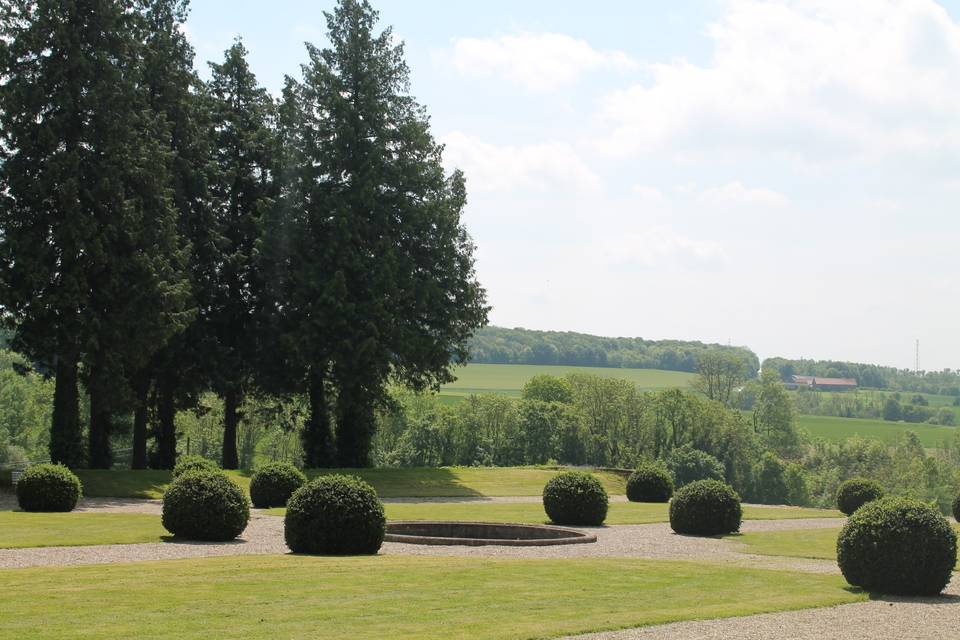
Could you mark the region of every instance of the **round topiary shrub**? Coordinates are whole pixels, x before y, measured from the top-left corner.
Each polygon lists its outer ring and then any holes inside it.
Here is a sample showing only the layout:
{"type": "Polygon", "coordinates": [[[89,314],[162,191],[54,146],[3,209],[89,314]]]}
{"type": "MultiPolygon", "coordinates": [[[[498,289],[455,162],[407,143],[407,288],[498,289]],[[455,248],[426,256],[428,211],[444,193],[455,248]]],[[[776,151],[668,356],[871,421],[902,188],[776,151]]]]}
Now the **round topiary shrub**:
{"type": "Polygon", "coordinates": [[[626,486],[626,494],[629,501],[636,502],[650,502],[663,503],[669,501],[674,491],[674,483],[669,473],[660,466],[652,464],[642,464],[628,478],[626,486]]]}
{"type": "Polygon", "coordinates": [[[58,464],[39,464],[27,468],[16,486],[18,504],[22,510],[30,512],[69,512],[75,508],[82,494],[82,485],[76,475],[65,466],[58,464]]]}
{"type": "Polygon", "coordinates": [[[177,478],[187,472],[194,471],[221,471],[220,467],[214,462],[208,459],[198,455],[189,455],[179,458],[174,467],[172,474],[173,478],[177,478]]]}
{"type": "Polygon", "coordinates": [[[699,480],[688,484],[678,489],[670,504],[669,514],[671,527],[676,533],[707,536],[737,532],[741,526],[742,516],[740,497],[729,485],[715,480],[699,480]]]}
{"type": "Polygon", "coordinates": [[[849,583],[869,591],[900,595],[935,595],[940,593],[950,580],[952,571],[957,561],[957,536],[948,522],[936,509],[920,501],[897,497],[888,497],[867,503],[852,514],[841,531],[837,543],[838,566],[849,583]]]}
{"type": "Polygon", "coordinates": [[[250,515],[249,501],[241,489],[224,474],[218,471],[189,471],[183,473],[172,482],[163,497],[162,514],[162,526],[176,537],[192,540],[217,541],[227,541],[236,538],[246,528],[250,515]]]}
{"type": "Polygon", "coordinates": [[[286,506],[288,500],[293,493],[307,482],[306,475],[292,464],[284,462],[273,462],[258,468],[251,478],[250,485],[250,496],[254,507],[261,508],[279,507],[286,506]]]}
{"type": "Polygon", "coordinates": [[[850,515],[864,504],[881,498],[885,495],[882,487],[874,481],[862,478],[851,478],[840,485],[837,494],[837,508],[846,515],[850,515]]]}
{"type": "Polygon", "coordinates": [[[382,503],[374,489],[366,482],[353,476],[329,475],[316,478],[295,491],[288,500],[284,526],[284,533],[287,546],[296,553],[339,555],[376,554],[384,540],[386,520],[382,503]]]}
{"type": "Polygon", "coordinates": [[[543,490],[543,506],[552,523],[564,525],[599,526],[604,522],[608,508],[608,494],[598,479],[588,473],[567,471],[558,474],[548,481],[543,490]]]}

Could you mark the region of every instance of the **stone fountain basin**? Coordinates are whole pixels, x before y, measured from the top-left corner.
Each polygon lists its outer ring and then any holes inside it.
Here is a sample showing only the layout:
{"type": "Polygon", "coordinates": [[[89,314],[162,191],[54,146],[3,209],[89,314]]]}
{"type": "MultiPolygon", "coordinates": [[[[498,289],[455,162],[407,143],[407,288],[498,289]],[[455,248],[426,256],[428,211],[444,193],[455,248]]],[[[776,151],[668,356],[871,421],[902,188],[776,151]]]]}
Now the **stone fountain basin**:
{"type": "Polygon", "coordinates": [[[546,525],[449,521],[392,521],[387,523],[385,541],[410,544],[482,546],[487,545],[518,546],[544,546],[591,543],[596,542],[597,538],[592,534],[568,528],[546,525]]]}

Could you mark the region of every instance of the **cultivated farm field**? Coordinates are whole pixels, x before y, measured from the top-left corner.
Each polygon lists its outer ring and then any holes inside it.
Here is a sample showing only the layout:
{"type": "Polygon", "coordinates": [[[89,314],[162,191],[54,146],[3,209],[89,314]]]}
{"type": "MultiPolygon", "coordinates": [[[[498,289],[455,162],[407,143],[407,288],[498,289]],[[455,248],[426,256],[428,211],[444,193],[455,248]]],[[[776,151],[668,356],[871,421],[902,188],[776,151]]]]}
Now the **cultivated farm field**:
{"type": "Polygon", "coordinates": [[[881,420],[821,416],[801,415],[798,419],[798,427],[807,431],[813,437],[837,442],[856,436],[888,442],[895,442],[908,430],[916,433],[925,448],[938,448],[943,446],[944,442],[954,437],[960,427],[935,425],[919,423],[890,422],[881,420]]]}
{"type": "Polygon", "coordinates": [[[441,388],[440,396],[458,400],[471,394],[494,393],[517,397],[525,383],[534,376],[544,374],[556,376],[564,376],[570,373],[578,373],[630,380],[643,390],[655,390],[671,388],[687,388],[695,378],[695,374],[684,372],[648,369],[560,366],[554,365],[470,364],[454,370],[457,381],[441,388]]]}

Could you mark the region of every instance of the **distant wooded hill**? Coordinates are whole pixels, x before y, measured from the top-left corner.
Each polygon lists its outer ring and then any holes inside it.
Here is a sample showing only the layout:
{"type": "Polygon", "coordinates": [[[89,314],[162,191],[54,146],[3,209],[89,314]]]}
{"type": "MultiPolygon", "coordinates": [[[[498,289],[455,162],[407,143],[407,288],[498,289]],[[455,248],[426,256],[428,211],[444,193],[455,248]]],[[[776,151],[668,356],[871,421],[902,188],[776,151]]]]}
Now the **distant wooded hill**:
{"type": "Polygon", "coordinates": [[[742,358],[748,367],[750,376],[755,375],[759,367],[759,360],[756,354],[744,347],[736,347],[692,341],[666,340],[656,341],[639,338],[611,338],[571,332],[537,331],[518,328],[485,327],[477,332],[470,345],[471,362],[493,364],[526,364],[660,369],[676,371],[695,372],[699,354],[714,350],[731,352],[742,358]]]}
{"type": "Polygon", "coordinates": [[[923,371],[916,373],[911,370],[870,364],[835,361],[794,360],[777,357],[764,359],[763,368],[777,370],[784,380],[789,380],[792,375],[815,376],[837,378],[856,378],[860,387],[924,393],[960,396],[960,373],[949,369],[942,371],[923,371]]]}

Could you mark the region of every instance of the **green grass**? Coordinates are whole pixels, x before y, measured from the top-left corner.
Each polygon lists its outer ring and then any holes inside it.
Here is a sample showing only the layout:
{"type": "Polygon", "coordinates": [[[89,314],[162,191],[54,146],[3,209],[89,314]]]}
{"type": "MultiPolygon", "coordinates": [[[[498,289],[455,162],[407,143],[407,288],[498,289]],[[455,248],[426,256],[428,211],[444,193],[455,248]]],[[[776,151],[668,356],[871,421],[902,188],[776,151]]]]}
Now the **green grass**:
{"type": "Polygon", "coordinates": [[[86,638],[313,638],[340,639],[371,638],[541,638],[694,619],[726,617],[865,601],[866,594],[847,588],[839,576],[791,573],[684,562],[620,559],[532,560],[390,556],[331,558],[286,555],[215,558],[76,567],[0,570],[4,593],[0,625],[7,637],[60,638],[82,636],[86,638]]]}
{"type": "Polygon", "coordinates": [[[880,440],[886,442],[895,442],[907,431],[915,431],[924,447],[937,448],[943,446],[944,441],[953,437],[959,427],[922,424],[912,424],[879,420],[803,415],[798,417],[798,426],[806,430],[814,437],[837,442],[855,436],[880,440]]]}
{"type": "MultiPolygon", "coordinates": [[[[729,536],[727,539],[745,544],[748,552],[763,555],[786,556],[792,557],[831,560],[836,560],[836,543],[840,528],[832,529],[797,530],[746,533],[729,536]]],[[[960,525],[954,525],[956,530],[960,533],[960,525]]]]}
{"type": "MultiPolygon", "coordinates": [[[[435,520],[540,523],[549,522],[541,503],[496,503],[470,502],[466,503],[389,503],[384,506],[389,520],[435,520]]],[[[606,525],[661,523],[670,521],[667,504],[614,502],[610,504],[606,525]]],[[[784,507],[759,507],[745,506],[743,518],[756,520],[842,517],[838,511],[784,507]]],[[[278,508],[270,510],[273,515],[284,515],[285,509],[278,508]]]]}
{"type": "MultiPolygon", "coordinates": [[[[458,497],[481,496],[525,496],[540,495],[545,483],[559,471],[552,468],[518,467],[447,467],[439,468],[310,470],[306,473],[312,477],[319,474],[339,472],[359,475],[372,484],[382,497],[458,497]]],[[[84,495],[94,497],[161,498],[170,480],[170,471],[82,470],[77,473],[84,485],[84,495]]],[[[611,494],[625,494],[625,477],[614,472],[597,472],[596,474],[611,494]]],[[[243,488],[248,488],[250,474],[246,472],[228,472],[229,476],[243,488]]]]}
{"type": "Polygon", "coordinates": [[[115,544],[125,544],[161,541],[161,536],[168,535],[160,523],[160,518],[154,515],[123,513],[31,513],[8,511],[0,511],[0,548],[13,548],[115,544]]]}
{"type": "Polygon", "coordinates": [[[471,364],[453,371],[458,380],[441,388],[441,398],[445,397],[449,399],[466,397],[472,394],[497,393],[509,396],[519,396],[523,386],[531,377],[541,374],[563,376],[569,373],[579,373],[630,380],[642,389],[651,390],[680,387],[685,389],[696,376],[691,373],[650,369],[639,369],[537,365],[471,364]]]}

